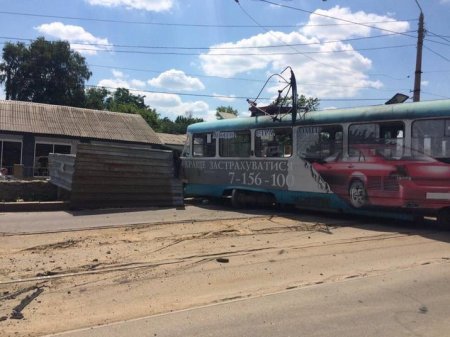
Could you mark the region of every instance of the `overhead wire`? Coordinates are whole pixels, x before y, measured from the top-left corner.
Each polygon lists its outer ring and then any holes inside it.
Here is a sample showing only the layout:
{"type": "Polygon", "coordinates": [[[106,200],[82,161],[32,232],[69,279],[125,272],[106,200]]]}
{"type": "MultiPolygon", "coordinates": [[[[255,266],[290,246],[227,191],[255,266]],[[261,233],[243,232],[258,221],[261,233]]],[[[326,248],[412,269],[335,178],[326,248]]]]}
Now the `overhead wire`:
{"type": "MultiPolygon", "coordinates": [[[[315,15],[335,20],[353,24],[362,26],[387,32],[394,33],[410,37],[415,39],[416,37],[415,35],[411,35],[404,32],[398,32],[388,29],[370,25],[366,23],[358,22],[337,17],[321,13],[315,11],[311,11],[300,8],[282,4],[276,3],[272,1],[266,0],[254,0],[258,1],[276,6],[284,8],[288,8],[294,10],[303,12],[308,13],[311,15],[315,15]]],[[[450,62],[450,60],[444,56],[440,54],[429,48],[425,47],[432,52],[450,62]]],[[[442,44],[446,44],[438,41],[427,39],[430,42],[442,44]]],[[[448,39],[443,38],[447,43],[448,39]]],[[[420,4],[416,1],[420,9],[420,4]]],[[[441,38],[441,36],[437,36],[441,38]]]]}
{"type": "MultiPolygon", "coordinates": [[[[242,6],[239,1],[236,1],[236,2],[243,13],[252,21],[262,29],[269,34],[274,37],[279,41],[285,44],[285,42],[283,41],[277,36],[272,32],[265,27],[258,23],[242,6]]],[[[334,65],[322,62],[306,54],[301,52],[294,47],[289,47],[295,50],[299,54],[307,58],[312,61],[325,66],[328,67],[341,71],[345,73],[351,73],[347,70],[342,68],[337,67],[334,65]]]]}
{"type": "MultiPolygon", "coordinates": [[[[309,54],[323,54],[346,53],[351,53],[361,51],[378,50],[382,50],[396,48],[414,47],[414,44],[409,44],[407,45],[381,46],[381,47],[366,48],[346,50],[317,51],[307,51],[285,52],[261,53],[218,53],[210,54],[208,55],[215,56],[239,57],[244,56],[270,56],[293,55],[302,55],[306,56],[309,54]]],[[[126,50],[114,50],[115,53],[135,54],[156,55],[190,56],[200,56],[205,54],[199,53],[166,52],[150,51],[126,50]]],[[[109,50],[103,49],[81,48],[77,48],[78,51],[87,51],[106,52],[110,52],[109,50]]],[[[325,64],[324,63],[312,58],[312,60],[321,64],[325,64]]],[[[339,69],[338,67],[333,66],[334,68],[339,69]]]]}
{"type": "MultiPolygon", "coordinates": [[[[215,27],[220,28],[260,28],[256,25],[223,25],[217,24],[179,23],[161,22],[139,21],[123,20],[109,19],[93,18],[69,16],[53,15],[31,13],[7,11],[0,11],[0,14],[9,15],[22,16],[35,17],[70,20],[83,21],[103,22],[125,24],[133,24],[150,25],[163,26],[186,27],[198,27],[211,28],[215,27]]],[[[347,25],[352,23],[331,23],[329,24],[321,24],[313,25],[309,24],[301,25],[267,25],[267,27],[276,28],[293,28],[309,26],[324,26],[347,25]]],[[[394,21],[388,20],[383,21],[374,21],[368,23],[388,23],[394,21]]],[[[417,19],[405,19],[404,21],[417,21],[417,19]]]]}
{"type": "MultiPolygon", "coordinates": [[[[310,86],[331,87],[343,87],[365,89],[370,89],[382,91],[391,91],[395,89],[387,89],[389,88],[382,89],[371,86],[345,85],[341,83],[320,83],[302,82],[302,84],[310,86]]],[[[226,77],[220,76],[208,75],[189,73],[185,73],[186,77],[187,76],[202,78],[214,78],[222,80],[229,80],[244,81],[260,83],[264,83],[266,81],[262,80],[239,77],[226,77]]],[[[134,71],[141,72],[147,72],[151,73],[160,74],[168,70],[162,70],[142,69],[123,67],[110,66],[94,64],[89,64],[90,67],[96,67],[109,69],[120,70],[134,71]]],[[[394,90],[410,90],[405,88],[398,88],[394,90]]],[[[375,76],[380,76],[384,74],[372,74],[375,76]]],[[[403,80],[402,78],[398,80],[403,80]]]]}
{"type": "MultiPolygon", "coordinates": [[[[200,94],[192,93],[174,92],[168,91],[146,90],[143,89],[125,88],[133,92],[144,93],[158,94],[171,95],[188,96],[195,97],[221,98],[234,99],[246,99],[249,97],[239,96],[234,96],[211,94],[200,94]]],[[[385,98],[353,98],[349,99],[343,98],[327,98],[325,99],[319,99],[322,101],[382,101],[387,99],[385,98]]],[[[95,85],[86,85],[87,88],[103,88],[111,90],[116,90],[116,87],[111,87],[95,85]]],[[[267,100],[273,99],[270,97],[260,97],[260,99],[267,100]]]]}
{"type": "MultiPolygon", "coordinates": [[[[384,36],[397,35],[402,35],[411,36],[406,33],[392,31],[378,27],[368,25],[371,24],[395,22],[395,20],[377,21],[363,23],[359,23],[348,20],[326,16],[344,22],[342,23],[335,23],[311,25],[312,24],[291,26],[287,25],[268,25],[264,27],[254,20],[255,25],[220,25],[198,24],[163,23],[159,22],[148,22],[104,19],[61,16],[46,15],[25,13],[0,11],[0,14],[21,15],[38,17],[57,18],[75,20],[97,21],[132,24],[143,24],[167,26],[198,27],[205,27],[244,28],[249,27],[268,28],[285,28],[311,26],[320,26],[345,25],[358,24],[372,28],[382,30],[390,33],[384,35],[349,39],[337,41],[327,41],[326,43],[360,40],[384,36]]],[[[180,47],[158,46],[138,46],[116,45],[110,45],[114,47],[131,48],[177,49],[202,49],[215,50],[210,47],[180,47]]],[[[254,47],[255,48],[261,48],[292,47],[288,44],[281,45],[254,47]]],[[[193,94],[177,93],[149,91],[149,92],[173,94],[188,95],[194,96],[193,94]]],[[[290,8],[293,6],[288,6],[274,3],[270,1],[261,0],[259,1],[290,8]]],[[[369,74],[373,76],[386,76],[395,79],[404,80],[400,78],[395,78],[386,74],[369,74]]],[[[214,49],[240,49],[241,47],[217,47],[214,49]]],[[[309,12],[310,14],[321,15],[317,13],[293,7],[293,9],[309,12]]],[[[263,82],[262,81],[240,78],[233,78],[246,81],[263,82]]],[[[402,47],[408,47],[411,45],[405,45],[401,46],[391,46],[391,48],[402,47]]],[[[296,52],[302,54],[309,53],[318,53],[316,52],[303,52],[298,51],[296,52]]],[[[359,49],[360,50],[375,50],[379,48],[375,48],[359,49]]],[[[417,21],[415,18],[401,21],[417,21]]],[[[224,96],[228,98],[240,98],[233,96],[224,96]]],[[[210,97],[221,97],[216,95],[210,95],[210,97]]],[[[242,47],[242,49],[251,49],[248,47],[242,47]]],[[[117,51],[120,52],[131,52],[129,51],[117,51]]],[[[371,89],[378,89],[371,87],[367,87],[371,89]]],[[[358,51],[357,48],[351,51],[358,51]]],[[[138,89],[132,89],[134,90],[143,91],[138,89]]],[[[346,50],[337,52],[346,52],[346,50]]],[[[243,54],[247,56],[252,54],[243,54]]],[[[325,84],[316,84],[320,86],[325,84]]],[[[307,45],[305,44],[296,44],[299,45],[307,45]]],[[[96,49],[94,51],[102,51],[96,49]]],[[[352,100],[350,99],[342,99],[345,100],[352,100]]],[[[178,53],[184,55],[185,53],[178,53]]],[[[270,55],[276,55],[275,53],[270,55]]],[[[223,54],[229,56],[228,54],[223,54]]]]}
{"type": "MultiPolygon", "coordinates": [[[[319,16],[351,24],[362,26],[373,29],[387,32],[394,33],[412,38],[416,39],[416,35],[410,35],[409,32],[397,32],[390,29],[380,27],[371,25],[369,22],[360,22],[354,21],[325,14],[300,8],[282,4],[267,0],[253,0],[265,3],[282,8],[285,8],[293,10],[299,11],[313,15],[319,16]]],[[[431,42],[441,44],[445,44],[441,42],[429,39],[427,39],[431,42]]],[[[395,22],[402,21],[412,21],[410,20],[399,20],[395,22]]]]}
{"type": "Polygon", "coordinates": [[[427,30],[427,33],[439,38],[443,40],[448,43],[450,43],[450,39],[449,37],[445,37],[445,36],[434,33],[429,30],[427,30]]]}
{"type": "Polygon", "coordinates": [[[416,38],[415,36],[402,32],[398,32],[388,29],[370,25],[371,24],[360,22],[358,22],[342,18],[336,17],[330,15],[319,13],[315,12],[317,11],[312,11],[303,9],[296,7],[281,4],[273,2],[274,1],[264,0],[256,0],[258,1],[266,3],[271,5],[294,10],[299,11],[313,15],[319,16],[335,20],[345,22],[351,24],[363,26],[369,28],[375,29],[387,32],[394,33],[410,37],[416,38]]]}
{"type": "MultiPolygon", "coordinates": [[[[212,56],[270,56],[308,54],[322,54],[345,53],[374,50],[380,50],[398,48],[414,47],[414,44],[404,44],[402,45],[396,45],[373,47],[368,48],[348,49],[321,51],[301,51],[294,48],[295,52],[277,52],[263,53],[259,52],[255,53],[218,53],[206,54],[212,56]]],[[[107,49],[107,47],[113,46],[117,47],[118,45],[82,43],[73,42],[72,44],[77,46],[74,50],[89,52],[109,52],[120,53],[137,54],[160,55],[192,56],[207,55],[203,53],[180,52],[170,51],[147,51],[137,50],[107,49]],[[106,48],[89,48],[77,47],[80,46],[85,46],[104,47],[106,48]]],[[[139,48],[152,49],[162,49],[157,47],[146,47],[142,46],[139,48]]],[[[291,45],[281,46],[277,46],[278,48],[285,47],[293,47],[292,43],[291,45]]],[[[133,48],[133,46],[122,46],[122,48],[133,48]]],[[[16,38],[21,41],[28,41],[28,39],[22,39],[16,38]]],[[[249,49],[256,49],[259,47],[250,47],[249,49]]],[[[320,62],[320,61],[314,59],[310,57],[313,61],[320,62]]],[[[238,50],[248,49],[243,47],[238,50]]],[[[163,49],[171,49],[171,47],[167,47],[163,49]]],[[[172,49],[180,49],[179,47],[175,47],[172,49]]],[[[310,45],[308,44],[297,44],[300,45],[310,45]]],[[[187,48],[191,50],[196,48],[187,48]]]]}
{"type": "Polygon", "coordinates": [[[445,99],[450,99],[450,96],[446,96],[433,93],[421,90],[421,93],[436,97],[442,98],[445,99]]]}
{"type": "MultiPolygon", "coordinates": [[[[337,67],[334,65],[328,64],[317,60],[313,58],[308,55],[303,54],[305,53],[299,53],[302,55],[316,62],[325,66],[330,67],[336,69],[345,73],[352,73],[348,71],[348,70],[337,67]]],[[[254,23],[258,25],[267,32],[273,35],[273,33],[269,31],[263,26],[262,26],[248,13],[243,8],[239,2],[237,1],[238,4],[241,9],[254,23]]],[[[389,32],[392,34],[397,34],[400,32],[389,32]]],[[[388,77],[393,78],[392,76],[386,75],[384,76],[388,77]]],[[[280,40],[276,35],[277,40],[280,40]]],[[[350,23],[354,23],[352,22],[347,22],[350,23]]],[[[293,48],[293,49],[297,50],[294,48],[293,48]]],[[[403,35],[405,34],[400,34],[403,35]]],[[[285,41],[280,41],[283,42],[285,41]]]]}
{"type": "Polygon", "coordinates": [[[450,59],[439,53],[428,47],[424,45],[423,47],[429,51],[443,59],[448,62],[450,62],[450,59]]]}
{"type": "MultiPolygon", "coordinates": [[[[240,46],[218,47],[198,47],[176,46],[162,46],[140,45],[111,44],[100,43],[78,42],[71,42],[78,45],[105,47],[130,48],[155,49],[169,49],[192,50],[229,50],[252,49],[259,49],[302,46],[319,45],[343,42],[347,42],[379,38],[390,37],[398,34],[383,34],[381,35],[377,35],[365,37],[352,38],[336,40],[330,40],[318,42],[299,43],[289,44],[266,45],[258,46],[240,46]]],[[[34,38],[24,38],[5,36],[0,36],[0,39],[20,41],[27,41],[31,42],[37,40],[34,38]]]]}
{"type": "MultiPolygon", "coordinates": [[[[104,68],[111,69],[131,71],[142,72],[147,72],[151,73],[160,74],[168,70],[160,70],[144,69],[125,67],[115,66],[111,66],[96,64],[90,64],[89,66],[100,68],[104,68]]],[[[216,78],[222,80],[232,80],[254,82],[261,83],[265,81],[255,79],[239,77],[231,77],[217,76],[198,74],[185,73],[186,76],[192,76],[202,78],[216,78]]],[[[366,89],[371,89],[375,90],[388,91],[388,89],[382,89],[376,88],[369,86],[362,86],[352,85],[354,86],[347,85],[327,83],[310,83],[304,82],[303,85],[317,86],[346,87],[366,89]]],[[[383,76],[388,77],[395,80],[404,80],[406,78],[396,78],[390,75],[386,74],[379,74],[376,73],[372,74],[367,74],[373,76],[383,76]]],[[[399,47],[407,47],[405,46],[396,46],[399,47]]],[[[379,47],[384,49],[387,47],[379,47]]],[[[240,54],[232,54],[235,55],[242,55],[240,54]]],[[[358,51],[356,50],[349,50],[352,51],[358,51]]],[[[94,49],[91,50],[94,51],[94,49]]]]}

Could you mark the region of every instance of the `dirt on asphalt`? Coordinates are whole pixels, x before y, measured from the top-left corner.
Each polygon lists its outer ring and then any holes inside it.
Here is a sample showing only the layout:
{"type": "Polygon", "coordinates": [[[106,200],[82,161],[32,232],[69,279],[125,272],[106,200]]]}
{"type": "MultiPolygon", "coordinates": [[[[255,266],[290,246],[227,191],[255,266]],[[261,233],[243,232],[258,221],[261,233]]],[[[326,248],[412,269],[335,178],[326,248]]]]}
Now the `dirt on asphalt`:
{"type": "Polygon", "coordinates": [[[0,330],[3,336],[38,336],[204,305],[251,297],[326,282],[339,282],[358,277],[368,277],[410,268],[422,264],[436,263],[450,265],[449,233],[434,230],[387,226],[344,219],[303,218],[295,214],[274,215],[232,220],[200,221],[152,225],[140,225],[101,229],[24,235],[0,235],[0,330]]]}

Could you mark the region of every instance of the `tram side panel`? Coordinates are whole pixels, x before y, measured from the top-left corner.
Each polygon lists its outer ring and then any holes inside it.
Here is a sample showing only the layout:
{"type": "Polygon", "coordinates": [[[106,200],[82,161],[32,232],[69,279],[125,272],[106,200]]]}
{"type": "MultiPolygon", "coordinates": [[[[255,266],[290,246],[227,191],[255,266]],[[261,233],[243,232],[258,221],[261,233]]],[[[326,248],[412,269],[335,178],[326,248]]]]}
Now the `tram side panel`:
{"type": "Polygon", "coordinates": [[[185,192],[187,196],[206,196],[221,197],[225,192],[234,189],[239,189],[273,194],[278,203],[292,204],[304,207],[317,208],[344,207],[332,192],[329,185],[321,176],[312,164],[296,156],[284,159],[249,159],[183,158],[182,165],[183,175],[186,182],[185,192]]]}

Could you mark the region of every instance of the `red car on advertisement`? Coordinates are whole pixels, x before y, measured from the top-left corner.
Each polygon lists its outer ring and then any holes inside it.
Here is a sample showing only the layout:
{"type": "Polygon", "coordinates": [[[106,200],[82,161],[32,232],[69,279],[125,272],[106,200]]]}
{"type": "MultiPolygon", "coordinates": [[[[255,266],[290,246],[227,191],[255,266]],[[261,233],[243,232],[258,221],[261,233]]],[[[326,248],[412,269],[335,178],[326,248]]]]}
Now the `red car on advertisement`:
{"type": "Polygon", "coordinates": [[[322,161],[312,163],[315,169],[329,185],[332,191],[348,201],[354,208],[360,208],[370,205],[378,206],[399,207],[436,210],[450,206],[450,165],[439,161],[415,150],[408,150],[403,147],[380,145],[365,145],[351,146],[348,157],[343,157],[341,152],[329,157],[322,161]]]}

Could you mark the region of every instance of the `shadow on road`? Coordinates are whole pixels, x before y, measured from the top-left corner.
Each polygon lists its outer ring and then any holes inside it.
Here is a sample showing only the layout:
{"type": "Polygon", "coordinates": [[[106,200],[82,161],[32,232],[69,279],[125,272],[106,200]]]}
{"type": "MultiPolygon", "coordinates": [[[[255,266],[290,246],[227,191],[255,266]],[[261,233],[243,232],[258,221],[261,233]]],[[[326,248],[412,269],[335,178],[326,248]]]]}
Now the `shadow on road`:
{"type": "MultiPolygon", "coordinates": [[[[287,209],[273,206],[272,208],[256,208],[245,209],[245,213],[255,215],[279,215],[296,221],[320,223],[332,228],[345,227],[350,227],[379,232],[388,232],[397,233],[405,235],[416,235],[439,241],[450,243],[450,228],[444,229],[439,227],[436,220],[431,218],[426,218],[416,221],[395,219],[383,217],[359,215],[321,211],[303,210],[292,208],[287,209]]],[[[215,210],[233,210],[229,200],[219,199],[190,199],[189,204],[194,205],[201,208],[215,210]]],[[[242,208],[238,211],[242,212],[242,208]]]]}

